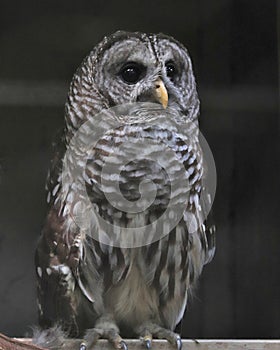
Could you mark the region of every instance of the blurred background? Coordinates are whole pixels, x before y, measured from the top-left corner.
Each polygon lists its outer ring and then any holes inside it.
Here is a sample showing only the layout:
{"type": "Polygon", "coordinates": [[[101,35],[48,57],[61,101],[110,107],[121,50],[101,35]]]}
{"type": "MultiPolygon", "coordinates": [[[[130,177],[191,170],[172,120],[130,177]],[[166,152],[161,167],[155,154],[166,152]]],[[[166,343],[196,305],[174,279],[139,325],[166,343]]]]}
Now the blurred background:
{"type": "Polygon", "coordinates": [[[273,0],[234,0],[138,1],[134,0],[116,1],[112,0],[62,1],[0,1],[0,6],[0,316],[0,332],[15,336],[23,336],[37,320],[35,284],[33,261],[34,251],[46,212],[44,185],[51,154],[51,143],[57,132],[63,125],[64,102],[72,75],[84,57],[103,36],[119,29],[134,31],[161,32],[172,35],[187,46],[192,57],[201,101],[201,129],[212,150],[217,168],[218,184],[213,214],[217,225],[217,251],[214,261],[205,268],[197,290],[182,322],[182,335],[191,338],[276,338],[280,336],[280,224],[279,185],[280,133],[277,47],[277,2],[273,0]]]}

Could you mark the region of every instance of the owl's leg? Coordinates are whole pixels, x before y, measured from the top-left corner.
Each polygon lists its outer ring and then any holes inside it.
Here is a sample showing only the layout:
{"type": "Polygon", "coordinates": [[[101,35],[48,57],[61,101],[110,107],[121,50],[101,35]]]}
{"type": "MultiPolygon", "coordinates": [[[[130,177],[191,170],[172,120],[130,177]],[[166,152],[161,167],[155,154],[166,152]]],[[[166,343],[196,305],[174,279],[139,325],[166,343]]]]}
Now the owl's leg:
{"type": "Polygon", "coordinates": [[[114,320],[109,316],[103,316],[98,319],[96,323],[94,328],[87,330],[83,341],[80,345],[80,350],[84,350],[89,349],[94,345],[95,345],[100,338],[107,339],[114,347],[116,349],[128,350],[127,346],[125,342],[119,334],[119,329],[116,324],[114,320]]]}
{"type": "Polygon", "coordinates": [[[139,336],[146,348],[147,349],[151,349],[152,342],[152,338],[154,337],[160,339],[165,339],[168,341],[178,349],[176,350],[181,350],[182,348],[182,344],[181,337],[177,334],[170,330],[157,325],[157,324],[150,322],[148,322],[137,328],[136,332],[139,336]]]}

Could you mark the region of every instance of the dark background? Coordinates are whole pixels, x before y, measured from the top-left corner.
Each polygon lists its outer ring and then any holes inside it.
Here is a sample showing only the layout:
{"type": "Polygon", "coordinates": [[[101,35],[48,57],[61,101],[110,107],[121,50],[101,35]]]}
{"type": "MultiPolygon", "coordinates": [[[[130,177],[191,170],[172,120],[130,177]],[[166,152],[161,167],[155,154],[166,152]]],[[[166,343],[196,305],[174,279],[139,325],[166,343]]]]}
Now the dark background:
{"type": "Polygon", "coordinates": [[[205,268],[199,287],[188,308],[182,326],[184,336],[192,338],[271,338],[280,336],[280,267],[279,145],[280,123],[278,111],[277,22],[277,2],[272,0],[251,0],[123,1],[108,0],[74,1],[1,1],[0,6],[0,236],[0,332],[19,336],[24,335],[30,325],[36,323],[35,289],[33,261],[34,248],[46,213],[44,184],[50,158],[50,145],[57,131],[63,124],[63,105],[72,74],[83,58],[104,35],[119,29],[161,32],[174,36],[187,46],[192,56],[202,105],[201,129],[213,151],[218,175],[218,185],[214,209],[217,228],[217,253],[212,263],[205,268]]]}

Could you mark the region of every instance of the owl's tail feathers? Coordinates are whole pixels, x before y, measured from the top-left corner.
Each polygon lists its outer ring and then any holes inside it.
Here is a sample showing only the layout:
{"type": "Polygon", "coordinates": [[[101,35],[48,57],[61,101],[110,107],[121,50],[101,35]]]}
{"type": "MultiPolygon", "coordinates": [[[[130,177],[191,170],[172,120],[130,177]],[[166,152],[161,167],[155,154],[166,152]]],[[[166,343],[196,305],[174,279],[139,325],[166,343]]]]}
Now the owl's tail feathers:
{"type": "Polygon", "coordinates": [[[57,325],[47,329],[43,329],[39,327],[34,327],[32,328],[33,332],[32,342],[36,345],[40,346],[40,347],[48,349],[55,350],[61,349],[67,337],[67,335],[63,330],[61,326],[57,325]]]}

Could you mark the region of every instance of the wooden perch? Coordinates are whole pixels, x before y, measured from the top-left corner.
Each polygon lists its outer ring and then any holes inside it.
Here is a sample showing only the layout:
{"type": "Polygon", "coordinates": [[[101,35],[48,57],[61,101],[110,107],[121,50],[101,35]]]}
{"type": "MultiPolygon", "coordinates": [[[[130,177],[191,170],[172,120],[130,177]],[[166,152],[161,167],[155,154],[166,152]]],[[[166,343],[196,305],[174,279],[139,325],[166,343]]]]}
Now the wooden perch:
{"type": "Polygon", "coordinates": [[[31,343],[30,341],[26,342],[22,341],[23,340],[18,340],[14,338],[10,338],[0,333],[0,350],[46,350],[41,347],[39,347],[31,343]]]}
{"type": "MultiPolygon", "coordinates": [[[[205,339],[201,340],[182,340],[183,345],[182,350],[255,350],[280,350],[280,340],[226,340],[222,339],[218,340],[208,340],[205,339]]],[[[46,350],[31,343],[31,339],[19,339],[9,338],[1,334],[0,335],[0,350],[46,350]]],[[[166,341],[160,340],[153,340],[152,350],[174,350],[175,348],[166,341]]],[[[64,350],[79,350],[79,347],[81,340],[77,339],[67,339],[62,348],[64,350]]],[[[126,341],[129,350],[144,350],[143,344],[137,339],[130,339],[126,341]]],[[[99,340],[92,350],[113,350],[112,345],[106,340],[99,340]]]]}

